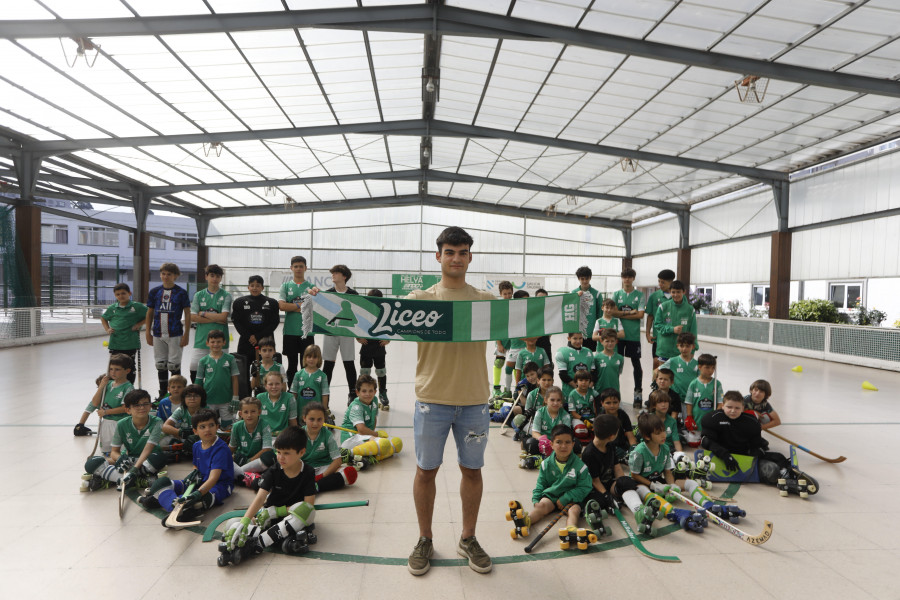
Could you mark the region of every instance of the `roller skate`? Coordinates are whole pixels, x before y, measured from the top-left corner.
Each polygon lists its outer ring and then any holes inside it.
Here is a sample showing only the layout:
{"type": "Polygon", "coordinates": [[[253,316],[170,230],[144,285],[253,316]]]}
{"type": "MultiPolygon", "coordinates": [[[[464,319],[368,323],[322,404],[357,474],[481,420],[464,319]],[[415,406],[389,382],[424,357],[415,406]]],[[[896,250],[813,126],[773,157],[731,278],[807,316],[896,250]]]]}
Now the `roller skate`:
{"type": "Polygon", "coordinates": [[[317,535],[314,533],[315,525],[314,523],[284,539],[282,543],[282,551],[286,554],[306,554],[309,550],[309,546],[317,542],[317,535]]]}
{"type": "Polygon", "coordinates": [[[708,520],[705,514],[705,509],[697,512],[688,509],[675,508],[666,515],[667,519],[678,524],[686,531],[690,531],[698,533],[702,533],[704,529],[708,524],[708,520]]]}
{"type": "Polygon", "coordinates": [[[733,524],[740,524],[740,519],[746,517],[746,511],[741,509],[735,505],[722,505],[716,504],[711,501],[703,503],[703,508],[721,519],[726,520],[733,524]]]}
{"type": "Polygon", "coordinates": [[[113,483],[97,475],[85,473],[81,477],[82,481],[80,487],[80,492],[92,492],[110,487],[113,483]]]}
{"type": "Polygon", "coordinates": [[[260,542],[258,536],[247,540],[243,547],[239,547],[229,550],[225,542],[221,542],[218,547],[220,553],[217,559],[217,566],[224,567],[230,564],[238,565],[246,558],[252,557],[262,553],[264,549],[260,542]]]}
{"type": "Polygon", "coordinates": [[[611,534],[611,531],[603,525],[602,519],[609,515],[605,510],[601,509],[598,501],[592,499],[587,502],[585,506],[585,519],[589,527],[598,538],[611,534]]]}
{"type": "Polygon", "coordinates": [[[702,459],[695,462],[691,471],[690,478],[696,481],[701,488],[708,490],[712,488],[712,484],[709,480],[709,473],[715,468],[715,464],[711,462],[711,457],[708,455],[704,455],[702,459]]]}
{"type": "Polygon", "coordinates": [[[525,469],[539,469],[544,458],[540,455],[530,454],[526,452],[521,452],[519,462],[519,467],[525,469]]]}
{"type": "Polygon", "coordinates": [[[79,423],[74,427],[73,436],[89,436],[94,434],[93,430],[83,424],[79,423]]]}
{"type": "Polygon", "coordinates": [[[806,497],[801,494],[801,498],[805,498],[809,495],[813,495],[817,493],[819,488],[818,483],[814,478],[800,470],[799,466],[797,450],[795,446],[791,445],[790,448],[790,455],[791,469],[800,486],[805,486],[807,495],[806,497]]]}
{"type": "Polygon", "coordinates": [[[505,516],[507,521],[512,521],[515,526],[510,532],[512,539],[516,539],[519,537],[526,537],[529,535],[530,521],[530,517],[519,502],[515,500],[511,500],[508,505],[509,509],[505,516]]]}
{"type": "Polygon", "coordinates": [[[801,472],[790,469],[784,468],[781,472],[776,484],[781,496],[785,497],[791,494],[797,494],[803,499],[808,499],[809,495],[814,494],[818,491],[817,482],[801,472]]]}
{"type": "Polygon", "coordinates": [[[652,525],[654,521],[659,519],[659,504],[658,500],[651,498],[637,509],[634,514],[637,525],[637,532],[652,536],[653,534],[652,525]]]}
{"type": "Polygon", "coordinates": [[[379,395],[379,404],[380,410],[385,411],[390,411],[390,403],[387,394],[386,390],[382,390],[382,391],[379,395]]]}
{"type": "Polygon", "coordinates": [[[559,529],[560,548],[567,551],[573,543],[581,551],[587,550],[589,544],[597,541],[597,537],[594,533],[585,528],[577,528],[574,526],[567,526],[569,527],[559,529]]]}
{"type": "Polygon", "coordinates": [[[333,426],[335,425],[335,418],[333,414],[330,410],[331,409],[326,409],[325,423],[326,423],[333,426]]]}
{"type": "Polygon", "coordinates": [[[511,400],[513,396],[511,391],[508,389],[504,389],[501,394],[500,398],[501,398],[505,400],[511,400]]]}

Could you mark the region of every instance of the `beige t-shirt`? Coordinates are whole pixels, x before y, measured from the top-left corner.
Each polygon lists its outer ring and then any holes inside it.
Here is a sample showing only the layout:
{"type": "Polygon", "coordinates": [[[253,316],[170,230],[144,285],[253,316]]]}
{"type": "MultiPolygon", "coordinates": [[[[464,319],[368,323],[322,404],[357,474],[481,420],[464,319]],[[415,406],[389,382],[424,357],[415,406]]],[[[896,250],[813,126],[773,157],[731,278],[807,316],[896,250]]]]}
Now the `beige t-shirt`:
{"type": "MultiPolygon", "coordinates": [[[[415,390],[417,398],[420,402],[461,406],[485,404],[490,394],[486,357],[486,341],[473,342],[418,342],[415,390]]],[[[496,300],[495,296],[489,292],[477,289],[470,285],[457,289],[447,289],[439,282],[428,289],[412,291],[406,298],[424,300],[496,300]]]]}

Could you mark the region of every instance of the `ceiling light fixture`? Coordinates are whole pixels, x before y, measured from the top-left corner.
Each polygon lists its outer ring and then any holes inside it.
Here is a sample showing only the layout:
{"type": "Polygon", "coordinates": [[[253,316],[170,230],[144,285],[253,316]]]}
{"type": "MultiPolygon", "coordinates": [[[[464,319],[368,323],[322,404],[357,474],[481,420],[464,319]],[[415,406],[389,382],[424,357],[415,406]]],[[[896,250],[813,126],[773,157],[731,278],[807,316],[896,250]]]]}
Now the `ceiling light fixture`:
{"type": "Polygon", "coordinates": [[[741,79],[735,80],[734,84],[740,100],[740,102],[750,104],[761,104],[764,100],[769,82],[769,78],[753,75],[747,75],[741,79]]]}
{"type": "Polygon", "coordinates": [[[83,58],[88,68],[93,67],[99,56],[100,45],[92,42],[89,38],[83,37],[73,37],[71,38],[77,45],[75,54],[70,63],[62,37],[59,39],[65,62],[70,68],[74,68],[78,58],[83,58]],[[88,54],[92,52],[92,56],[88,54]]]}

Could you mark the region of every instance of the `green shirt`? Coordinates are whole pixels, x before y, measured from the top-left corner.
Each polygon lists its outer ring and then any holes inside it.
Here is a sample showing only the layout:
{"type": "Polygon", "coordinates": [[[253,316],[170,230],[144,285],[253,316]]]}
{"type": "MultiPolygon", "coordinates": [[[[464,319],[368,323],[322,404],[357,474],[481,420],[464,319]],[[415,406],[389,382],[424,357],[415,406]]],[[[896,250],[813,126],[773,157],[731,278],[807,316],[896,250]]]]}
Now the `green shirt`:
{"type": "Polygon", "coordinates": [[[704,415],[715,410],[716,406],[722,402],[723,394],[723,386],[718,380],[713,379],[708,383],[704,384],[698,377],[693,380],[688,387],[684,400],[685,403],[692,406],[692,411],[691,415],[697,424],[698,432],[702,432],[701,420],[704,415]]]}
{"type": "Polygon", "coordinates": [[[123,448],[122,453],[135,458],[139,457],[147,444],[158,445],[162,437],[162,420],[154,415],[150,415],[147,424],[141,429],[136,428],[131,417],[119,420],[115,429],[111,446],[115,448],[123,448]]]}
{"type": "MultiPolygon", "coordinates": [[[[132,384],[127,380],[122,384],[117,386],[114,380],[110,380],[107,384],[105,393],[102,396],[100,408],[107,409],[117,408],[123,405],[123,401],[126,394],[134,388],[132,384]]],[[[126,413],[119,413],[121,414],[106,415],[102,418],[109,420],[118,421],[131,417],[126,413]]],[[[92,412],[96,409],[90,401],[85,409],[86,412],[92,412]]]]}
{"type": "Polygon", "coordinates": [[[290,390],[297,397],[297,406],[298,414],[303,415],[303,408],[309,403],[313,401],[322,403],[322,396],[330,393],[329,385],[326,376],[323,371],[319,370],[309,373],[304,367],[295,374],[290,390]]]}
{"type": "Polygon", "coordinates": [[[532,425],[532,432],[536,432],[540,435],[545,435],[549,436],[555,426],[562,424],[572,427],[572,421],[571,416],[565,411],[561,407],[555,419],[549,414],[548,406],[542,406],[535,414],[532,425]]]}
{"type": "MultiPolygon", "coordinates": [[[[202,312],[219,314],[230,312],[233,300],[232,295],[220,287],[214,294],[205,289],[199,291],[194,295],[191,305],[191,312],[198,315],[202,312]]],[[[230,336],[227,323],[223,324],[215,323],[197,323],[194,341],[194,348],[205,349],[208,333],[213,330],[222,331],[225,335],[225,343],[223,348],[227,350],[230,336]]]]}
{"type": "MultiPolygon", "coordinates": [[[[682,325],[682,332],[689,332],[697,336],[697,328],[694,308],[684,298],[681,304],[677,304],[672,300],[668,300],[660,305],[654,318],[654,330],[657,340],[657,356],[667,359],[679,355],[676,344],[678,334],[674,333],[674,328],[682,325]]],[[[694,349],[698,350],[698,345],[695,340],[694,349]]]]}
{"type": "MultiPolygon", "coordinates": [[[[620,311],[631,310],[639,311],[644,309],[643,293],[639,290],[635,289],[629,293],[622,289],[613,293],[612,297],[620,311]]],[[[641,319],[622,319],[623,329],[624,327],[626,341],[640,341],[640,327],[641,319]]]]}
{"type": "Polygon", "coordinates": [[[109,345],[109,350],[132,350],[141,348],[140,337],[140,332],[131,330],[133,326],[144,321],[148,310],[146,305],[130,300],[125,306],[121,306],[116,302],[107,307],[102,316],[114,331],[110,334],[109,345]]]}
{"type": "Polygon", "coordinates": [[[533,408],[536,410],[544,405],[544,398],[541,393],[540,386],[530,391],[526,397],[525,410],[533,408]]]}
{"type": "MultiPolygon", "coordinates": [[[[282,284],[279,297],[282,301],[290,303],[296,303],[300,301],[303,295],[307,293],[313,286],[308,281],[298,284],[291,280],[282,284]]],[[[286,313],[283,323],[283,335],[289,335],[302,336],[302,316],[300,310],[286,313]]]]}
{"type": "Polygon", "coordinates": [[[614,329],[617,333],[620,331],[624,331],[623,321],[615,317],[609,320],[601,317],[596,320],[594,327],[594,334],[604,329],[614,329]]]}
{"type": "Polygon", "coordinates": [[[267,368],[260,362],[258,379],[261,385],[265,382],[265,376],[270,372],[278,372],[284,374],[285,372],[282,364],[273,361],[272,367],[267,368]]]}
{"type": "MultiPolygon", "coordinates": [[[[577,350],[568,345],[559,349],[556,354],[556,363],[560,370],[565,370],[570,378],[574,379],[575,373],[582,370],[589,372],[593,370],[594,360],[593,353],[589,348],[583,347],[577,350]]],[[[563,393],[567,397],[575,387],[567,383],[563,383],[562,387],[563,393]]]]}
{"type": "MultiPolygon", "coordinates": [[[[603,300],[602,294],[592,287],[590,287],[583,293],[592,295],[592,300],[588,311],[586,324],[586,330],[581,332],[585,338],[590,339],[592,333],[591,329],[597,318],[602,312],[601,307],[603,300]]],[[[581,291],[581,287],[577,286],[572,292],[576,292],[581,291]]]]}
{"type": "Polygon", "coordinates": [[[514,338],[510,340],[510,345],[506,348],[513,349],[525,349],[526,345],[525,341],[520,338],[514,338]]]}
{"type": "MultiPolygon", "coordinates": [[[[375,397],[371,403],[367,405],[357,397],[350,404],[345,414],[342,427],[349,429],[358,430],[356,425],[363,424],[371,430],[375,429],[379,405],[377,397],[375,397]]],[[[352,434],[348,432],[342,431],[341,436],[341,442],[345,441],[350,438],[352,434]]]]}
{"type": "Polygon", "coordinates": [[[199,362],[195,383],[203,386],[207,394],[207,405],[213,405],[224,404],[230,402],[234,393],[232,378],[239,376],[239,368],[233,355],[224,352],[223,355],[217,359],[209,355],[202,357],[199,362]]]}
{"type": "Polygon", "coordinates": [[[594,389],[589,387],[585,396],[582,396],[576,388],[568,396],[568,411],[573,411],[584,417],[593,418],[594,408],[593,402],[598,394],[594,389]]]}
{"type": "Polygon", "coordinates": [[[262,407],[260,421],[268,425],[273,436],[276,436],[282,431],[287,428],[291,419],[297,419],[298,414],[297,409],[297,403],[295,397],[289,392],[282,392],[281,396],[274,402],[270,400],[268,392],[263,392],[256,397],[261,403],[262,407]]]}
{"type": "Polygon", "coordinates": [[[180,406],[174,410],[168,420],[171,420],[179,430],[189,429],[193,429],[192,424],[192,415],[185,406],[180,406]]]}
{"type": "Polygon", "coordinates": [[[515,369],[522,370],[526,363],[532,361],[536,363],[540,367],[551,363],[543,348],[537,347],[533,353],[525,348],[519,352],[516,362],[515,369]]]}
{"type": "Polygon", "coordinates": [[[624,358],[616,352],[611,356],[607,356],[605,353],[598,351],[594,356],[594,367],[597,379],[595,389],[599,392],[608,388],[612,388],[619,391],[619,381],[624,365],[624,358]]]}
{"type": "Polygon", "coordinates": [[[669,414],[666,414],[664,419],[663,419],[666,432],[666,441],[665,443],[668,447],[670,454],[674,454],[676,450],[675,441],[679,439],[679,435],[677,427],[677,420],[669,414]]]}
{"type": "MultiPolygon", "coordinates": [[[[670,294],[659,289],[651,293],[646,302],[645,309],[645,314],[649,317],[655,319],[656,312],[660,304],[672,298],[670,294]]],[[[651,335],[654,340],[656,339],[656,335],[654,331],[651,331],[651,335]]]]}
{"type": "Polygon", "coordinates": [[[679,354],[671,358],[664,363],[661,368],[666,368],[674,372],[674,379],[671,388],[684,400],[689,385],[698,375],[698,361],[692,357],[689,362],[685,362],[679,354]]]}
{"type": "Polygon", "coordinates": [[[261,418],[257,423],[255,428],[252,432],[248,431],[246,422],[242,420],[237,422],[233,425],[229,442],[229,446],[235,450],[234,455],[236,461],[240,466],[248,459],[254,456],[264,449],[272,448],[272,435],[271,430],[261,418]]]}
{"type": "Polygon", "coordinates": [[[650,480],[663,480],[663,474],[665,470],[672,470],[674,465],[669,448],[666,444],[661,444],[658,452],[655,456],[647,446],[645,442],[640,442],[629,455],[629,468],[632,474],[638,474],[650,480]]]}
{"type": "Polygon", "coordinates": [[[304,462],[315,468],[326,466],[341,456],[340,448],[331,431],[323,427],[316,438],[307,437],[306,452],[303,458],[304,462]]]}

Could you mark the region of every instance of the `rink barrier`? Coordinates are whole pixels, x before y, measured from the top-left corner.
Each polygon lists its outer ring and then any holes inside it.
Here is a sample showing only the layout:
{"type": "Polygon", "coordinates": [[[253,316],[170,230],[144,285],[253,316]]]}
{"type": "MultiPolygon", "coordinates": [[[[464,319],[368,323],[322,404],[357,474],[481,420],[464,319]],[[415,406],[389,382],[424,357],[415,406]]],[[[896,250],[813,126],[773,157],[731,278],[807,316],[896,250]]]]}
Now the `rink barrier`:
{"type": "Polygon", "coordinates": [[[0,309],[0,348],[28,345],[106,335],[99,317],[107,306],[62,306],[0,309]]]}
{"type": "Polygon", "coordinates": [[[785,320],[710,315],[697,315],[698,338],[702,342],[708,342],[842,363],[896,371],[900,371],[900,329],[814,323],[785,320]]]}

